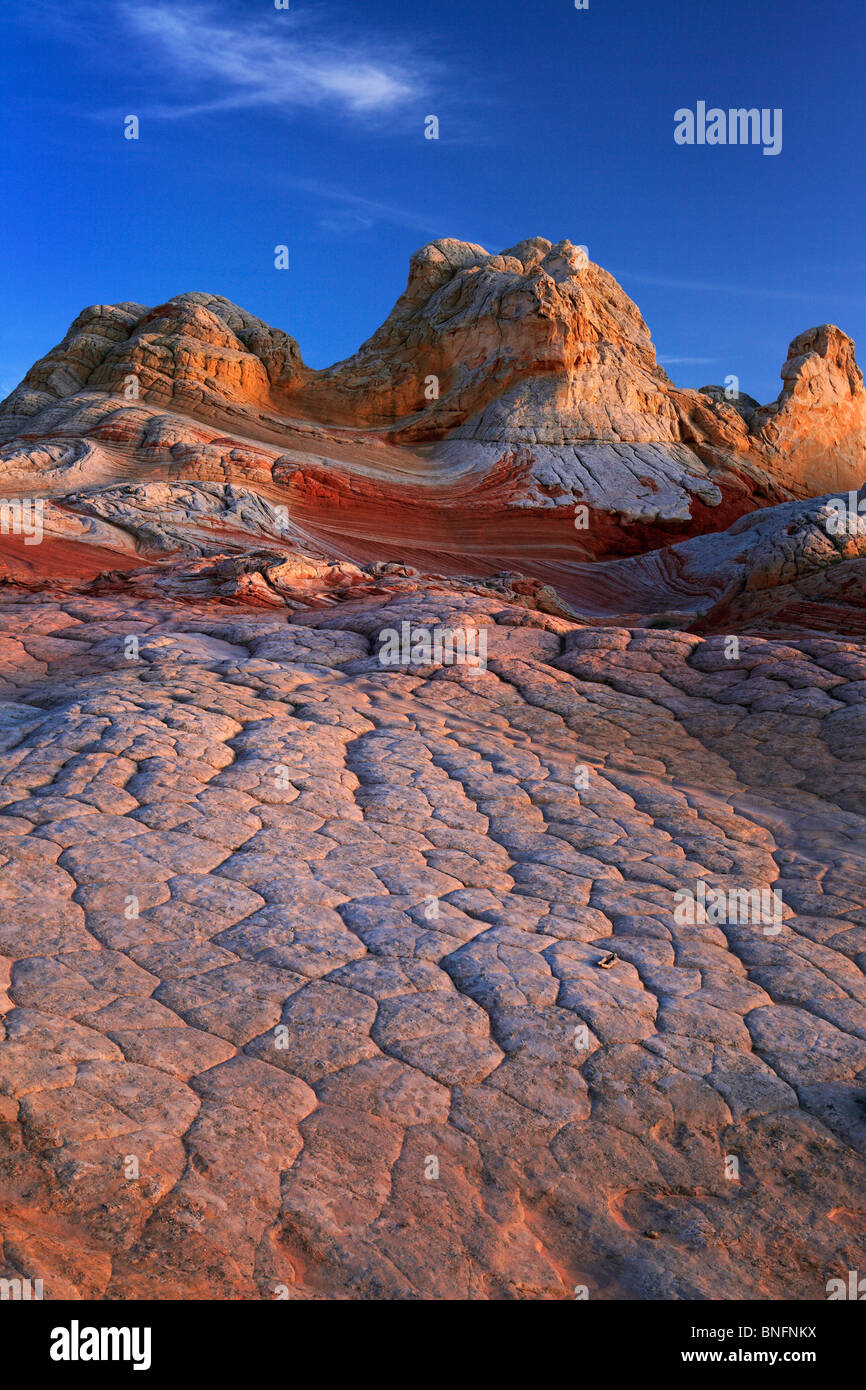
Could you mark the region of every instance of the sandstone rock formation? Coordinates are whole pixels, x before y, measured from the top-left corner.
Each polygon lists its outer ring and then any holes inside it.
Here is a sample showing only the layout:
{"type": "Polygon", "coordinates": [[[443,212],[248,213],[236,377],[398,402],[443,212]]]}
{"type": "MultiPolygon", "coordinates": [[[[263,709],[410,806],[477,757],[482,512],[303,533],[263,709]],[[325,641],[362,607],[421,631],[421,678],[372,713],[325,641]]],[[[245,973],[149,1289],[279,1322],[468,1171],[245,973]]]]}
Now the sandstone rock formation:
{"type": "Polygon", "coordinates": [[[455,240],[431,243],[412,257],[408,287],[383,325],[354,356],[320,372],[307,369],[294,340],[219,297],[193,292],[151,310],[136,304],[93,306],[80,315],[61,344],[33,368],[0,409],[3,474],[8,486],[30,487],[37,475],[45,491],[65,494],[119,477],[144,485],[173,478],[256,486],[260,496],[287,504],[307,541],[324,543],[356,561],[393,559],[453,570],[455,553],[484,574],[504,562],[517,569],[529,554],[539,564],[633,553],[724,527],[756,507],[861,486],[866,466],[866,396],[850,339],[832,325],[810,330],[792,343],[779,400],[767,407],[726,399],[720,388],[678,391],[659,365],[642,315],[612,277],[569,243],[533,238],[497,255],[455,240]],[[588,513],[575,530],[575,507],[588,513]]]}
{"type": "Polygon", "coordinates": [[[458,241],[436,242],[413,257],[407,293],[355,357],[314,373],[291,338],[214,295],[186,294],[154,309],[131,303],[87,309],[0,409],[0,1135],[0,1279],[43,1279],[46,1299],[382,1298],[825,1299],[828,1281],[862,1267],[866,1045],[866,523],[864,391],[849,339],[828,325],[794,340],[776,405],[676,389],[660,368],[640,313],[611,278],[571,246],[534,238],[496,256],[458,241]],[[382,659],[395,633],[484,637],[484,660],[382,659]],[[39,541],[12,526],[15,500],[38,500],[39,541]],[[703,917],[681,910],[708,895],[726,908],[703,917]],[[840,494],[851,525],[831,526],[840,494]]]}
{"type": "Polygon", "coordinates": [[[797,336],[790,346],[787,360],[782,369],[783,389],[776,403],[756,410],[751,422],[761,441],[768,444],[792,476],[802,480],[811,491],[843,491],[862,485],[864,448],[866,444],[866,418],[863,411],[863,377],[855,359],[853,342],[834,325],[822,325],[797,336]]]}

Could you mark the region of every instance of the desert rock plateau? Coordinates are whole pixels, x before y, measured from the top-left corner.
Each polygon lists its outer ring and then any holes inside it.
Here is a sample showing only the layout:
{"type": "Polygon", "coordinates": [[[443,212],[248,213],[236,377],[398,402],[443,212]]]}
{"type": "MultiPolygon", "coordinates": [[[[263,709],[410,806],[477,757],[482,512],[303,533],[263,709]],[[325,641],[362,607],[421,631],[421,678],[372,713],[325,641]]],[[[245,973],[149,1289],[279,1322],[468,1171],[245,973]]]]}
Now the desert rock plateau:
{"type": "Polygon", "coordinates": [[[405,294],[356,355],[320,371],[308,368],[294,339],[215,294],[188,292],[159,305],[91,305],[0,407],[0,1279],[42,1279],[47,1299],[825,1299],[827,1281],[863,1267],[866,1112],[866,515],[866,396],[852,341],[834,324],[808,328],[790,343],[777,400],[765,405],[720,385],[678,390],[660,365],[639,308],[577,245],[534,237],[500,253],[446,238],[413,255],[405,294]],[[483,660],[440,660],[416,634],[483,638],[483,660]],[[417,654],[388,663],[382,653],[395,632],[417,654]],[[709,894],[716,911],[686,913],[682,903],[709,894]],[[770,919],[740,910],[758,900],[775,904],[770,919]]]}

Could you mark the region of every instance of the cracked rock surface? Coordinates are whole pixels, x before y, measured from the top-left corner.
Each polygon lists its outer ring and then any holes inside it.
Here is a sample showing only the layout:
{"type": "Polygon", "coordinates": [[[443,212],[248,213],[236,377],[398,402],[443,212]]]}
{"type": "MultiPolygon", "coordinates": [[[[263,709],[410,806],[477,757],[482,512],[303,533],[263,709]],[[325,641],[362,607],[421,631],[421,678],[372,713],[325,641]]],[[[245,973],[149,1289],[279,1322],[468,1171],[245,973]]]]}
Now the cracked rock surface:
{"type": "Polygon", "coordinates": [[[859,1267],[863,1249],[866,902],[866,654],[839,634],[739,639],[636,627],[589,626],[474,592],[367,594],[352,602],[294,612],[212,600],[6,590],[0,619],[0,1277],[43,1278],[47,1298],[574,1298],[576,1285],[595,1298],[823,1298],[827,1279],[859,1267]],[[488,666],[382,666],[379,634],[404,622],[485,630],[488,666]],[[779,921],[683,921],[676,895],[702,885],[715,892],[776,891],[779,921]]]}

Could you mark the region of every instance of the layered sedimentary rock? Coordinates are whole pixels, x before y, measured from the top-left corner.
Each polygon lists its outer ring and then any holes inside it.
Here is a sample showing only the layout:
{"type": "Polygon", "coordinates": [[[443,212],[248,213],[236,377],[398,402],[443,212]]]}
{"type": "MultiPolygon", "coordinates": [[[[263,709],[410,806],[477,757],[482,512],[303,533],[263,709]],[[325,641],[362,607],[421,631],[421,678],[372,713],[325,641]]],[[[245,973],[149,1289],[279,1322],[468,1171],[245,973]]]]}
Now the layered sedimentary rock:
{"type": "Polygon", "coordinates": [[[532,239],[496,256],[460,242],[436,242],[413,257],[408,288],[383,326],[350,360],[312,372],[292,339],[215,295],[184,295],[154,309],[132,303],[88,309],[0,409],[0,1250],[0,1280],[42,1279],[45,1298],[817,1298],[862,1265],[866,1048],[866,516],[863,385],[849,338],[828,325],[794,340],[776,404],[677,389],[658,365],[642,316],[610,277],[571,246],[532,239]]]}
{"type": "Polygon", "coordinates": [[[866,456],[866,396],[850,339],[832,325],[810,330],[792,343],[778,402],[761,408],[745,395],[729,402],[721,388],[679,391],[657,363],[647,324],[614,279],[570,243],[533,238],[495,256],[470,244],[445,240],[427,245],[412,258],[408,287],[383,325],[354,356],[320,372],[306,368],[295,340],[217,296],[186,293],[152,310],[137,304],[93,306],[80,315],[61,344],[33,368],[0,409],[3,471],[7,486],[67,493],[121,479],[141,484],[178,478],[253,486],[268,500],[288,506],[303,535],[356,561],[398,559],[446,570],[469,561],[481,573],[531,556],[538,566],[636,552],[723,527],[757,507],[862,485],[866,456]]]}

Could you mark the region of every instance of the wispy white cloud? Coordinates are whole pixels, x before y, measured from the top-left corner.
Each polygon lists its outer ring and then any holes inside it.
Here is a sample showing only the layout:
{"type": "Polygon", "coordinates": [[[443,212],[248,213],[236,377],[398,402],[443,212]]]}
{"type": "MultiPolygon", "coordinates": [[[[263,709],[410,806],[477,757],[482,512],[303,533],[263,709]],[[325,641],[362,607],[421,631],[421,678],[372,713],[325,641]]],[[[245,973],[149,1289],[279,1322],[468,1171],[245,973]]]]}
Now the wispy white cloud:
{"type": "Polygon", "coordinates": [[[153,0],[122,0],[118,8],[123,22],[134,32],[141,50],[140,59],[161,65],[169,93],[176,78],[178,93],[151,110],[150,114],[172,119],[219,110],[270,109],[286,112],[320,108],[351,114],[372,114],[393,110],[424,91],[427,82],[420,59],[405,47],[389,43],[380,35],[351,34],[323,14],[270,10],[267,19],[232,18],[198,4],[180,6],[153,0]]]}
{"type": "Polygon", "coordinates": [[[750,286],[724,281],[706,281],[640,274],[627,271],[620,271],[618,278],[647,286],[696,292],[717,293],[769,299],[813,301],[826,297],[821,290],[803,290],[783,289],[770,286],[750,286]]]}
{"type": "Polygon", "coordinates": [[[353,234],[370,230],[375,226],[375,219],[357,212],[337,210],[319,217],[318,223],[319,228],[338,237],[345,237],[353,234]]]}
{"type": "Polygon", "coordinates": [[[344,220],[354,218],[359,226],[370,227],[381,221],[412,228],[431,236],[445,236],[447,232],[435,231],[440,219],[434,214],[426,215],[407,208],[376,200],[318,180],[299,178],[285,178],[284,183],[319,203],[324,202],[335,204],[344,211],[334,213],[332,218],[344,220]]]}
{"type": "Polygon", "coordinates": [[[696,356],[679,356],[659,355],[657,361],[662,365],[711,365],[719,359],[696,356]]]}

